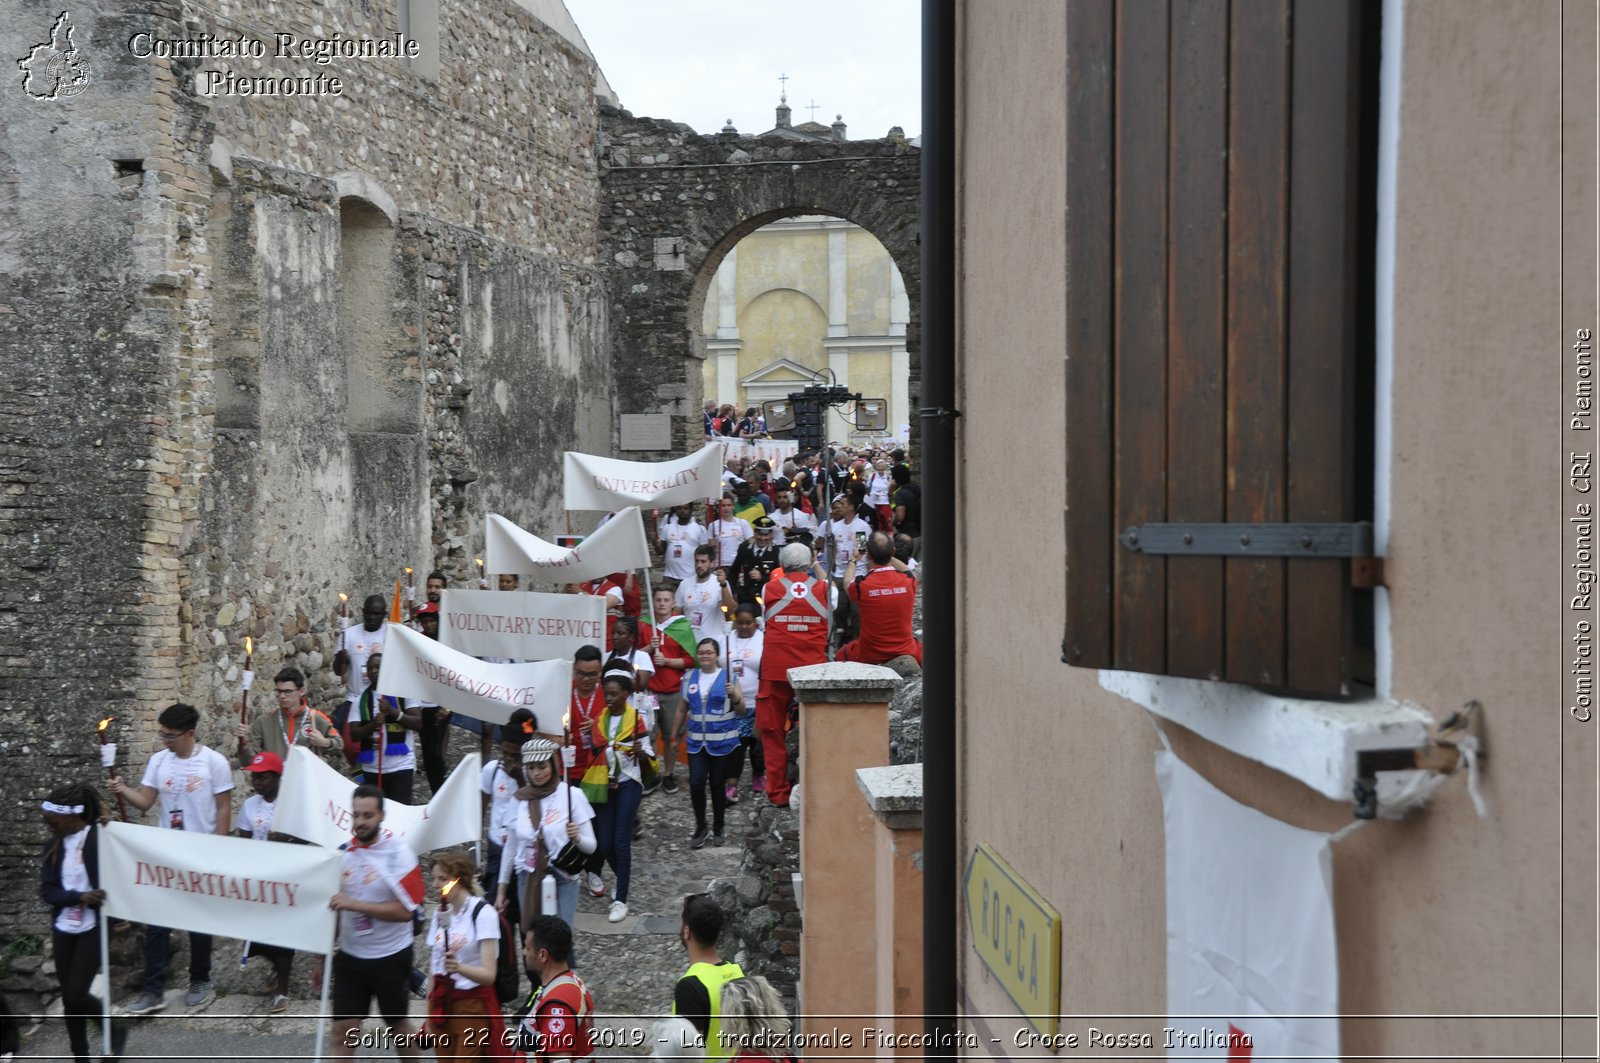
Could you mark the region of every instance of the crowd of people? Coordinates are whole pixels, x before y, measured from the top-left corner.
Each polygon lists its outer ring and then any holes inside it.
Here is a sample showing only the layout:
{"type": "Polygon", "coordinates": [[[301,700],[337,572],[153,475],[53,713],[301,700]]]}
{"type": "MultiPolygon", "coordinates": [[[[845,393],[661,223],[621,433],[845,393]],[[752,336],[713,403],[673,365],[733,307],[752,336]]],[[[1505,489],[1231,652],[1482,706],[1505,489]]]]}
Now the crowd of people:
{"type": "MultiPolygon", "coordinates": [[[[903,452],[855,454],[841,448],[772,469],[766,461],[727,460],[721,498],[660,513],[653,545],[661,565],[647,610],[636,573],[619,573],[564,589],[605,599],[607,646],[583,645],[573,656],[569,707],[561,727],[522,708],[497,728],[439,705],[410,702],[377,692],[390,608],[378,594],[363,601],[360,622],[343,627],[331,664],[344,697],[326,713],[309,705],[306,674],[290,665],[274,673],[274,705],[234,728],[236,762],[199,741],[200,713],[175,703],[157,717],[160,742],[136,786],[113,773],[108,791],[164,828],[305,844],[272,829],[280,780],[292,749],[299,744],[351,776],[352,839],[343,847],[344,887],[331,901],[338,924],[330,990],[334,1056],[347,1059],[375,1001],[399,1055],[416,1059],[426,1043],[439,1058],[581,1058],[593,1053],[595,1000],[581,978],[573,930],[580,890],[611,898],[609,921],[625,920],[641,803],[655,792],[676,800],[685,774],[695,825],[689,846],[725,845],[728,808],[746,797],[787,807],[792,783],[786,737],[799,712],[788,671],[833,659],[885,664],[910,675],[920,669],[921,648],[912,626],[920,526],[919,494],[903,452]],[[482,848],[432,853],[428,871],[439,900],[430,920],[421,916],[427,891],[418,855],[381,829],[386,803],[412,804],[419,765],[431,794],[445,779],[449,727],[470,730],[480,740],[485,824],[482,848]],[[413,1030],[407,1017],[413,995],[428,998],[427,1029],[413,1030]],[[234,812],[234,767],[242,768],[253,791],[234,812]],[[414,960],[413,936],[423,934],[427,962],[414,960]]],[[[676,1016],[656,1030],[656,1053],[665,1058],[775,1058],[787,1020],[773,988],[716,955],[724,913],[703,893],[684,900],[680,936],[691,963],[671,994],[676,1016]]],[[[107,816],[96,788],[82,784],[55,790],[41,807],[51,837],[43,863],[41,897],[52,909],[52,939],[71,1048],[78,1061],[89,1059],[89,1030],[103,1010],[91,987],[101,957],[92,932],[103,903],[95,832],[107,816]]],[[[131,1017],[165,1009],[171,927],[147,926],[142,989],[111,1024],[113,1055],[121,1054],[131,1017]]],[[[210,936],[190,932],[186,1005],[198,1007],[212,997],[210,936]]],[[[253,943],[245,952],[271,966],[269,1012],[288,1009],[292,951],[253,943]]],[[[446,574],[430,572],[409,622],[436,639],[446,574]]],[[[502,592],[520,588],[516,574],[493,577],[502,592]]]]}

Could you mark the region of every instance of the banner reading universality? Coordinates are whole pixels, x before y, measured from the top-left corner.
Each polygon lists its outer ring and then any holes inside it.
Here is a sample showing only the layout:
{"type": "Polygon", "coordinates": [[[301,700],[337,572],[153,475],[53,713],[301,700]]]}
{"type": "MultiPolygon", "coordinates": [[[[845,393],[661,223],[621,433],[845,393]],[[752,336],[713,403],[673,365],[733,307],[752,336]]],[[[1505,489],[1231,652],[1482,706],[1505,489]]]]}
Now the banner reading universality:
{"type": "Polygon", "coordinates": [[[698,452],[687,457],[664,462],[635,462],[567,451],[564,462],[564,507],[569,510],[594,510],[611,511],[631,505],[664,507],[720,497],[722,487],[720,475],[723,464],[722,448],[710,442],[698,452]]]}
{"type": "MultiPolygon", "coordinates": [[[[302,745],[296,745],[289,754],[274,811],[273,830],[328,848],[335,848],[350,840],[352,832],[352,796],[356,783],[333,768],[302,745]]],[[[384,801],[383,831],[396,836],[418,854],[452,845],[476,842],[481,831],[482,805],[478,785],[481,763],[478,752],[466,755],[427,805],[407,805],[388,800],[384,801]]]]}
{"type": "Polygon", "coordinates": [[[583,644],[606,648],[605,599],[592,595],[445,589],[440,600],[439,643],[473,656],[543,661],[571,657],[583,644]]]}
{"type": "Polygon", "coordinates": [[[504,664],[481,661],[401,625],[389,623],[376,691],[381,694],[435,704],[489,723],[504,724],[517,709],[526,708],[533,712],[540,729],[548,733],[559,733],[559,719],[566,710],[571,691],[571,662],[567,660],[504,664]]]}
{"type": "Polygon", "coordinates": [[[568,548],[540,539],[499,514],[489,514],[486,523],[486,549],[487,571],[495,573],[533,574],[549,579],[573,582],[596,579],[612,573],[646,567],[651,563],[638,507],[627,507],[603,524],[577,547],[568,548]]]}
{"type": "Polygon", "coordinates": [[[1255,1061],[1340,1058],[1337,947],[1334,922],[1329,835],[1292,827],[1232,800],[1168,752],[1157,753],[1157,773],[1164,800],[1166,843],[1169,1047],[1186,1058],[1246,1058],[1255,1061]]]}
{"type": "Polygon", "coordinates": [[[325,952],[332,937],[335,914],[327,905],[341,887],[341,854],[327,849],[112,822],[99,831],[99,862],[105,914],[130,921],[237,938],[309,952],[325,952]]]}

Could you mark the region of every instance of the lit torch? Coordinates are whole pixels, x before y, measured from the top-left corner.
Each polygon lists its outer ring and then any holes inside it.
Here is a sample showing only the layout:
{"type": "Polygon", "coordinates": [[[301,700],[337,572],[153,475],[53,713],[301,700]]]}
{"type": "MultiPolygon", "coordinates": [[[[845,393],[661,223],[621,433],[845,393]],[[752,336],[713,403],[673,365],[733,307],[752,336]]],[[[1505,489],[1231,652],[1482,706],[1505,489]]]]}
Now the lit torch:
{"type": "MultiPolygon", "coordinates": [[[[114,718],[105,718],[99,722],[97,730],[100,745],[103,747],[109,744],[107,728],[114,718]]],[[[127,823],[126,801],[120,792],[117,796],[120,820],[127,823]]],[[[114,763],[105,763],[108,781],[116,777],[114,763]]]]}
{"type": "Polygon", "coordinates": [[[447,952],[449,949],[449,938],[452,914],[450,903],[450,895],[460,880],[454,879],[444,885],[440,891],[441,904],[438,912],[440,928],[443,934],[447,952]]]}
{"type": "Polygon", "coordinates": [[[349,614],[348,609],[348,595],[343,592],[338,592],[339,604],[336,614],[340,621],[339,627],[343,630],[348,627],[349,614]]]}
{"type": "Polygon", "coordinates": [[[481,558],[475,558],[475,562],[479,570],[479,580],[481,589],[487,589],[486,575],[484,569],[485,561],[481,558]]]}
{"type": "MultiPolygon", "coordinates": [[[[241,693],[240,725],[247,727],[249,722],[248,713],[248,703],[250,684],[249,680],[253,662],[253,641],[248,634],[245,638],[246,648],[246,656],[245,665],[246,681],[241,693]]],[[[247,751],[247,740],[242,736],[238,741],[238,757],[241,764],[248,762],[247,751]]]]}

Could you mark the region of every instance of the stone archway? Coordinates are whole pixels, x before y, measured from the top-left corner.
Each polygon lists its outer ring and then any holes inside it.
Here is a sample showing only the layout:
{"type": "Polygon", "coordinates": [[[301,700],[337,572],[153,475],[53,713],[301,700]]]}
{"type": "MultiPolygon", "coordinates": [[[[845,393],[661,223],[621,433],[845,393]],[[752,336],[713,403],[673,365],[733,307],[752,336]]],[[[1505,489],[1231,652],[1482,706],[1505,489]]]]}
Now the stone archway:
{"type": "MultiPolygon", "coordinates": [[[[906,332],[912,408],[918,406],[920,387],[920,151],[907,143],[889,140],[801,142],[725,134],[700,136],[684,125],[607,110],[602,119],[600,246],[612,279],[610,332],[615,410],[618,414],[666,414],[671,416],[671,448],[679,453],[699,445],[703,342],[698,325],[708,288],[720,260],[740,239],[773,220],[801,214],[829,214],[862,226],[882,243],[902,275],[910,312],[906,332]]],[[[648,458],[651,454],[630,452],[629,457],[648,458]]],[[[913,418],[913,439],[920,434],[913,418]]]]}

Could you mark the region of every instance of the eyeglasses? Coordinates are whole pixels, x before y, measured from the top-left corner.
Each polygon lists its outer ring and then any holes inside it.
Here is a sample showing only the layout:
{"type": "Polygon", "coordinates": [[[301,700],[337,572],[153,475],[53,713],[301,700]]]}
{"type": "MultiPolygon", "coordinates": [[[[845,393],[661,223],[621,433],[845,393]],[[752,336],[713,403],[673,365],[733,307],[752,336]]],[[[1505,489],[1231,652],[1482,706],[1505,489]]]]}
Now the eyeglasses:
{"type": "Polygon", "coordinates": [[[293,696],[299,694],[299,688],[275,688],[276,694],[280,696],[293,696]]]}
{"type": "Polygon", "coordinates": [[[574,669],[573,673],[575,677],[587,679],[596,679],[600,677],[601,673],[600,669],[596,669],[592,671],[586,670],[574,669]]]}
{"type": "Polygon", "coordinates": [[[174,733],[162,730],[158,730],[158,734],[161,740],[166,743],[174,742],[181,738],[185,735],[191,733],[189,730],[174,733]]]}

